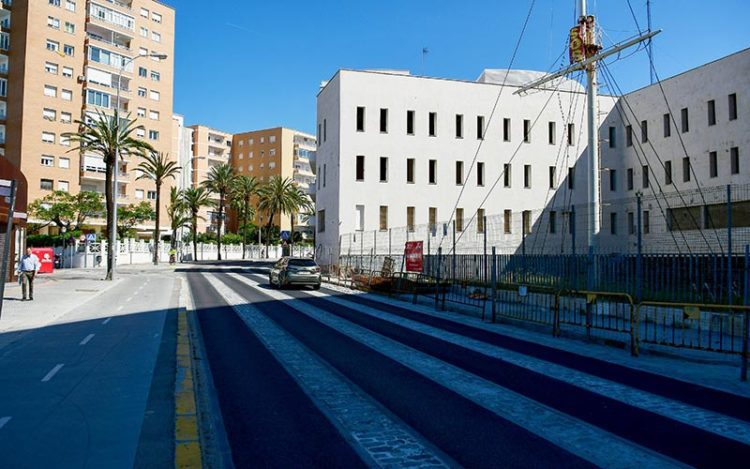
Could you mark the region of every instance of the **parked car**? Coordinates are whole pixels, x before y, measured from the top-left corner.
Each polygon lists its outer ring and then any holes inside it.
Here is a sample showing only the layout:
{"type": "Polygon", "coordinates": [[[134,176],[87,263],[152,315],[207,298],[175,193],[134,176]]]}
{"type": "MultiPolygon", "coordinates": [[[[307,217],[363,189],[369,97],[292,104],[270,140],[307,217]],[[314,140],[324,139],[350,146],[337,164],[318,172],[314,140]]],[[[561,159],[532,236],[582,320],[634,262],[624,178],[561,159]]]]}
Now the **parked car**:
{"type": "Polygon", "coordinates": [[[318,290],[321,285],[321,269],[313,259],[297,257],[284,257],[273,265],[269,274],[269,283],[271,287],[278,287],[280,288],[292,285],[309,285],[318,290]]]}

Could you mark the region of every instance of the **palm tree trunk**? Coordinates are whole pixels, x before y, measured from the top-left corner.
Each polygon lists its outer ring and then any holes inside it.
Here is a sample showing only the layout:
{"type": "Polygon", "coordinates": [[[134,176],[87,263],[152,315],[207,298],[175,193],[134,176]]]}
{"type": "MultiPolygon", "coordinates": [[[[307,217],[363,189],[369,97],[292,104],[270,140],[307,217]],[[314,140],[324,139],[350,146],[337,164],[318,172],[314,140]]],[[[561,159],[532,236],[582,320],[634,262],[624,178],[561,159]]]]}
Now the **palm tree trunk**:
{"type": "Polygon", "coordinates": [[[222,222],[224,206],[224,194],[220,192],[219,211],[219,216],[217,234],[217,260],[222,261],[221,250],[221,234],[222,222]]]}
{"type": "Polygon", "coordinates": [[[244,204],[243,219],[243,238],[242,247],[243,251],[242,255],[242,259],[245,260],[246,256],[247,232],[247,222],[249,207],[249,198],[245,198],[244,204]]]}
{"type": "Polygon", "coordinates": [[[268,257],[269,253],[270,245],[271,232],[274,214],[272,211],[269,217],[269,221],[267,226],[266,241],[266,256],[268,257]]]}
{"type": "Polygon", "coordinates": [[[197,260],[197,212],[193,212],[192,223],[192,241],[194,253],[193,261],[196,262],[197,260]]]}
{"type": "MultiPolygon", "coordinates": [[[[116,229],[114,217],[116,209],[116,201],[114,198],[112,183],[113,179],[113,166],[108,162],[106,166],[105,178],[106,222],[108,234],[116,232],[116,229]]],[[[107,243],[107,271],[105,279],[108,280],[113,280],[113,273],[115,250],[113,243],[107,243]]],[[[116,159],[114,164],[117,164],[116,159]]]]}
{"type": "Polygon", "coordinates": [[[161,207],[161,194],[161,182],[156,181],[156,217],[154,231],[154,241],[153,264],[158,266],[159,260],[159,239],[160,231],[159,227],[161,207]]]}

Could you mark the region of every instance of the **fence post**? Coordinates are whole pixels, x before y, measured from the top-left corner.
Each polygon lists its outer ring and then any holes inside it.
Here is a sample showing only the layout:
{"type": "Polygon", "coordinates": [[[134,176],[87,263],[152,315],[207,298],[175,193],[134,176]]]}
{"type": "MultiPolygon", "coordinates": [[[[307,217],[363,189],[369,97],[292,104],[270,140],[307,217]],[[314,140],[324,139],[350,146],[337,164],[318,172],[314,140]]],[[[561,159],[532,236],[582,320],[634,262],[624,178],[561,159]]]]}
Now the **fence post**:
{"type": "Polygon", "coordinates": [[[438,261],[437,268],[436,282],[435,295],[435,310],[438,311],[439,309],[439,301],[441,286],[441,270],[442,258],[441,260],[442,252],[442,247],[438,247],[437,254],[438,261]]]}
{"type": "Polygon", "coordinates": [[[456,278],[456,224],[455,219],[452,222],[452,256],[451,275],[453,280],[457,279],[456,278]]]}
{"type": "Polygon", "coordinates": [[[484,266],[483,264],[484,270],[484,279],[485,286],[488,279],[488,275],[487,271],[488,267],[487,244],[487,231],[486,216],[483,216],[483,246],[484,266]]]}
{"type": "MultiPolygon", "coordinates": [[[[744,314],[742,354],[741,373],[741,381],[747,381],[748,371],[748,353],[750,325],[750,312],[745,309],[744,314]]],[[[744,262],[744,294],[743,303],[746,307],[750,302],[750,280],[749,276],[750,272],[750,245],[745,245],[744,262]]]]}
{"type": "Polygon", "coordinates": [[[727,186],[727,232],[728,254],[727,285],[727,300],[729,305],[733,305],[733,268],[732,264],[733,256],[732,233],[732,209],[731,190],[731,186],[729,183],[727,186]]]}
{"type": "Polygon", "coordinates": [[[575,209],[575,205],[571,205],[571,210],[570,216],[571,236],[572,264],[573,268],[572,289],[577,289],[578,269],[578,264],[576,256],[576,244],[575,209]]]}
{"type": "Polygon", "coordinates": [[[497,270],[496,247],[493,245],[492,250],[491,280],[491,286],[492,290],[491,297],[492,304],[491,309],[491,322],[494,323],[496,319],[496,304],[497,282],[497,270]]]}
{"type": "MultiPolygon", "coordinates": [[[[637,207],[637,246],[636,269],[636,275],[635,279],[636,285],[636,303],[640,303],[642,299],[642,195],[640,192],[636,195],[637,207]]],[[[632,328],[638,326],[631,324],[632,328]]]]}

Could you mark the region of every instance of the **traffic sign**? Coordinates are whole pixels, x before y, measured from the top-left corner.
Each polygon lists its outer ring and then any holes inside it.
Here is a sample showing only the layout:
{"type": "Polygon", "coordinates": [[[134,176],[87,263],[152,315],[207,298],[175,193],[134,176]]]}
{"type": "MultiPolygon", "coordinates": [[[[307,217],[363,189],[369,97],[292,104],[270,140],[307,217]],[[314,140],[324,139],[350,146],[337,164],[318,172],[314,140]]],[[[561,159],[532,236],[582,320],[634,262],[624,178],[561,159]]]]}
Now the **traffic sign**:
{"type": "Polygon", "coordinates": [[[91,242],[96,242],[96,234],[94,233],[90,233],[86,235],[86,241],[91,242]]]}
{"type": "Polygon", "coordinates": [[[290,238],[290,232],[285,230],[280,232],[280,238],[285,241],[288,241],[290,238]]]}

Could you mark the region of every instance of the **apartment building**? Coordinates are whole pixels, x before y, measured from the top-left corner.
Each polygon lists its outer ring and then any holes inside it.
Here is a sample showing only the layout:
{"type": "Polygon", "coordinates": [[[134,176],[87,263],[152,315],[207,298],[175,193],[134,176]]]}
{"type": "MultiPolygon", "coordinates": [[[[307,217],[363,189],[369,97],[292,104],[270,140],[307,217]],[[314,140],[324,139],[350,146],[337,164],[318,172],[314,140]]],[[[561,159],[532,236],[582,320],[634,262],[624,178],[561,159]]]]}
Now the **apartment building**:
{"type": "Polygon", "coordinates": [[[183,190],[193,186],[193,149],[193,129],[185,126],[183,115],[174,114],[172,120],[172,138],[173,140],[171,153],[175,156],[181,171],[176,185],[179,190],[183,190]]]}
{"type": "MultiPolygon", "coordinates": [[[[232,134],[201,125],[193,125],[188,128],[192,130],[192,162],[191,166],[192,178],[192,185],[197,188],[207,177],[213,167],[231,163],[232,134]]],[[[218,225],[218,220],[212,215],[217,209],[205,206],[199,214],[198,232],[216,232],[218,225]]],[[[219,198],[217,194],[212,194],[211,199],[218,204],[219,198]]]]}
{"type": "MultiPolygon", "coordinates": [[[[295,130],[282,127],[252,131],[235,134],[233,139],[232,154],[232,164],[237,174],[255,177],[260,182],[266,182],[273,176],[292,179],[310,198],[314,204],[316,190],[315,181],[316,141],[315,136],[295,130]]],[[[314,233],[314,218],[303,214],[295,214],[294,230],[302,233],[306,237],[311,237],[314,233]]],[[[273,222],[282,230],[287,231],[292,229],[292,220],[289,214],[285,214],[280,218],[276,215],[273,222]]],[[[258,213],[255,222],[264,225],[268,222],[268,214],[258,213]]]]}
{"type": "MultiPolygon", "coordinates": [[[[154,0],[43,0],[33,1],[5,0],[0,13],[0,152],[24,173],[28,181],[29,202],[43,197],[55,189],[76,193],[82,190],[104,193],[104,163],[100,157],[71,151],[71,144],[62,134],[77,131],[76,120],[92,118],[99,111],[111,114],[117,106],[140,124],[136,135],[151,144],[158,152],[172,152],[174,24],[175,11],[170,7],[154,0]]],[[[153,185],[145,180],[136,180],[134,169],[139,164],[139,157],[131,156],[120,162],[117,203],[121,205],[156,199],[153,185]]],[[[104,219],[94,219],[89,222],[96,231],[104,227],[104,219]]],[[[152,224],[136,227],[145,237],[154,228],[152,224]]],[[[168,223],[164,218],[160,223],[164,232],[168,231],[168,223]]]]}

